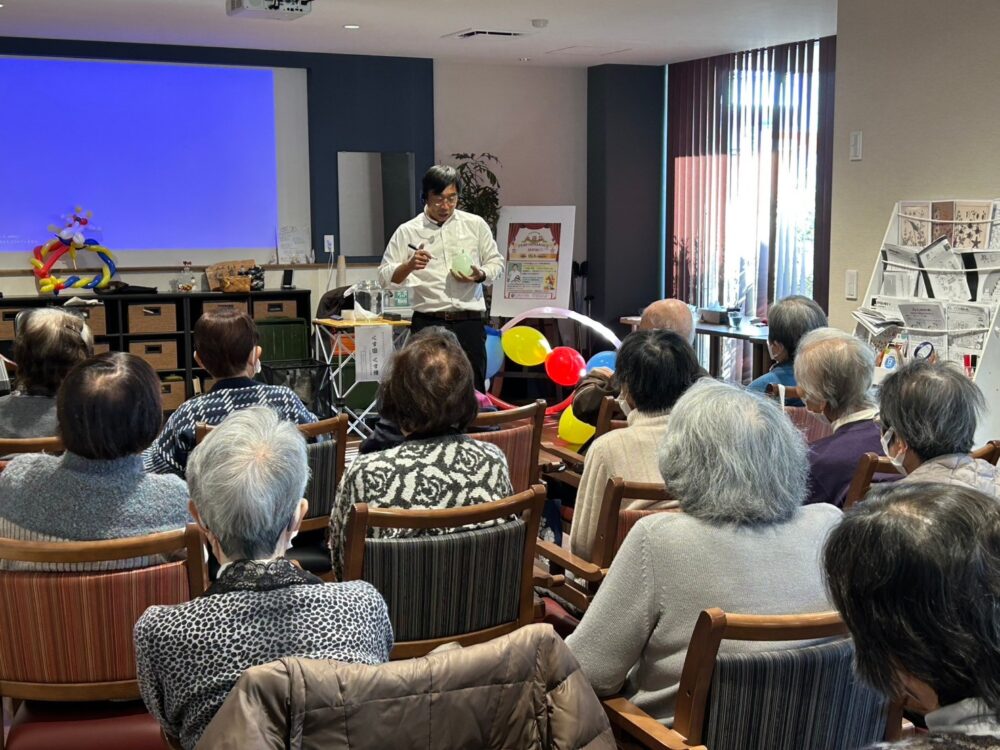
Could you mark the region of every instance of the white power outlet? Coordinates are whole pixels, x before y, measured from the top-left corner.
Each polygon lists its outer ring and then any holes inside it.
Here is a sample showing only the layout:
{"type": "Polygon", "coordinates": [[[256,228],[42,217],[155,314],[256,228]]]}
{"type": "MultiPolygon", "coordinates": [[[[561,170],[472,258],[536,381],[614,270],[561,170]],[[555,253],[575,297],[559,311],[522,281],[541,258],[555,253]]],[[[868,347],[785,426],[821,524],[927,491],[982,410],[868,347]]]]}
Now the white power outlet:
{"type": "Polygon", "coordinates": [[[847,270],[845,274],[845,298],[848,300],[858,300],[858,270],[847,270]]]}
{"type": "Polygon", "coordinates": [[[328,234],[324,236],[324,251],[330,256],[334,256],[335,246],[334,235],[328,234]]]}

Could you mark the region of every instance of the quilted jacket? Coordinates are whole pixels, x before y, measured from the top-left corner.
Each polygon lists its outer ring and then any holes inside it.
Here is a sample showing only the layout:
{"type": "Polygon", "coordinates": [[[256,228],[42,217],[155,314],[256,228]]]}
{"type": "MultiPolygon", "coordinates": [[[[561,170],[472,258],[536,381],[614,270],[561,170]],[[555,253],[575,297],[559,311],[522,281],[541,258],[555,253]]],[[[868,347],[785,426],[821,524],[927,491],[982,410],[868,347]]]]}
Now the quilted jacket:
{"type": "Polygon", "coordinates": [[[967,454],[953,454],[939,457],[926,461],[900,481],[919,482],[940,482],[948,484],[959,484],[968,486],[1000,500],[1000,472],[997,467],[982,459],[975,459],[967,454]]]}
{"type": "Polygon", "coordinates": [[[245,671],[201,738],[197,748],[256,750],[287,748],[291,750],[445,750],[467,748],[497,750],[615,750],[615,742],[602,706],[568,648],[548,625],[531,625],[481,645],[441,650],[425,657],[370,666],[323,660],[287,658],[245,671]]]}

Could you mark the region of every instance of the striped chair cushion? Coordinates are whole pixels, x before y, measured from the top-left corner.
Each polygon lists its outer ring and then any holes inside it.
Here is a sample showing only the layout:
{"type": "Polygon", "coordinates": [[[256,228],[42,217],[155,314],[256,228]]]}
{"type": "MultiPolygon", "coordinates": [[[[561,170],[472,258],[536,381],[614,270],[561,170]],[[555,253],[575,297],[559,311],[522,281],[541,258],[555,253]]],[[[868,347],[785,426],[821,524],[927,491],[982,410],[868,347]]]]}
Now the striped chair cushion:
{"type": "Polygon", "coordinates": [[[856,679],[852,667],[853,648],[851,640],[842,639],[823,644],[775,651],[718,655],[712,682],[704,742],[713,750],[745,750],[749,748],[766,748],[770,750],[849,750],[868,745],[884,737],[888,708],[886,700],[856,679]]]}
{"type": "Polygon", "coordinates": [[[132,680],[136,678],[133,638],[133,626],[145,609],[154,604],[173,604],[189,600],[189,591],[184,561],[148,568],[107,573],[66,573],[0,572],[0,680],[49,683],[64,683],[132,680]]]}
{"type": "Polygon", "coordinates": [[[514,493],[519,493],[530,488],[533,468],[531,464],[531,458],[532,424],[515,424],[517,425],[490,432],[472,433],[468,436],[498,446],[506,457],[514,493]]]}
{"type": "Polygon", "coordinates": [[[396,642],[455,636],[513,621],[518,618],[525,525],[522,519],[517,518],[502,524],[486,528],[432,536],[366,539],[363,578],[377,588],[386,600],[396,642]]]}
{"type": "Polygon", "coordinates": [[[312,443],[307,446],[307,456],[310,472],[310,477],[305,496],[309,503],[308,517],[329,516],[333,507],[339,479],[336,462],[337,440],[326,440],[318,443],[312,443]]]}

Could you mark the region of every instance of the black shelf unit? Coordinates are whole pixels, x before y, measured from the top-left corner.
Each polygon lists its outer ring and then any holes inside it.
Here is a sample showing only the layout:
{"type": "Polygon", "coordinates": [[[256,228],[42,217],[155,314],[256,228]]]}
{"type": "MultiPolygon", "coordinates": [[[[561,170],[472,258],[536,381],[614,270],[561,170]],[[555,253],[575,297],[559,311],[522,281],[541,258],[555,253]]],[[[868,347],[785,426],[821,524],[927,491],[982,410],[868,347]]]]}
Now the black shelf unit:
{"type": "Polygon", "coordinates": [[[164,410],[169,411],[181,401],[195,394],[194,381],[202,372],[193,359],[192,331],[195,322],[205,309],[220,305],[231,306],[248,313],[256,320],[271,318],[299,318],[311,322],[311,292],[306,289],[293,290],[267,290],[237,294],[205,292],[120,295],[66,294],[54,297],[32,296],[0,298],[0,351],[10,357],[13,337],[13,319],[20,310],[63,305],[74,296],[99,300],[104,307],[68,306],[69,310],[88,314],[92,319],[97,351],[133,351],[151,362],[161,377],[177,374],[182,375],[184,394],[174,394],[171,386],[164,389],[164,398],[175,405],[164,410]],[[172,348],[176,346],[176,365],[162,366],[165,357],[171,362],[172,348]],[[140,350],[145,343],[154,349],[150,354],[140,350]],[[167,330],[156,330],[156,325],[168,325],[167,330]],[[171,315],[175,324],[169,325],[171,315]]]}

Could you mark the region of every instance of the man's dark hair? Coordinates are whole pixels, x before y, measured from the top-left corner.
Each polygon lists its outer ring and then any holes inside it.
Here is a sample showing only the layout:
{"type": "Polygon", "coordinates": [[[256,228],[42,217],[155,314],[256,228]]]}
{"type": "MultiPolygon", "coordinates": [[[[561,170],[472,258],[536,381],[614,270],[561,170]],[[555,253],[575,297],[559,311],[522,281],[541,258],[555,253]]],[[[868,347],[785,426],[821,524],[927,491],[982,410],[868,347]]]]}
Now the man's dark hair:
{"type": "Polygon", "coordinates": [[[969,698],[981,698],[995,713],[1000,707],[1000,505],[996,500],[966,486],[914,482],[873,488],[865,501],[851,509],[829,535],[824,552],[828,591],[854,637],[857,669],[861,677],[886,696],[903,696],[900,673],[911,675],[933,688],[943,706],[969,698]]]}
{"type": "Polygon", "coordinates": [[[59,390],[57,398],[57,415],[60,435],[67,451],[89,459],[111,460],[140,453],[152,443],[159,433],[162,422],[162,407],[160,382],[151,366],[137,356],[122,352],[110,352],[87,359],[76,366],[68,373],[59,390]]]}
{"type": "Polygon", "coordinates": [[[686,340],[674,332],[664,329],[637,330],[625,338],[617,355],[615,376],[618,383],[624,386],[637,409],[644,412],[658,412],[670,409],[689,387],[699,379],[707,374],[699,364],[696,353],[686,340]]]}
{"type": "Polygon", "coordinates": [[[889,375],[882,384],[880,391],[880,420],[884,428],[892,428],[896,437],[901,438],[924,461],[945,455],[969,452],[973,446],[978,419],[985,408],[984,397],[978,386],[969,379],[956,365],[949,363],[932,363],[926,360],[914,360],[889,375]]]}
{"type": "Polygon", "coordinates": [[[387,373],[379,386],[378,407],[380,415],[396,425],[406,436],[433,437],[455,431],[463,432],[476,416],[478,410],[471,365],[453,333],[440,327],[430,327],[416,335],[391,359],[387,373]]]}
{"type": "Polygon", "coordinates": [[[93,354],[93,339],[82,317],[57,308],[41,308],[20,313],[17,335],[13,347],[13,356],[17,366],[17,390],[28,395],[54,397],[61,383],[71,368],[93,354]]]}
{"type": "Polygon", "coordinates": [[[245,313],[228,307],[203,313],[196,322],[194,329],[194,348],[204,366],[215,379],[225,378],[243,374],[252,351],[258,345],[259,335],[255,322],[245,313]]]}
{"type": "Polygon", "coordinates": [[[815,301],[802,295],[791,295],[776,302],[768,311],[768,341],[783,344],[790,360],[794,358],[799,341],[805,334],[817,328],[829,326],[827,316],[815,301]]]}
{"type": "Polygon", "coordinates": [[[421,196],[422,200],[427,201],[430,193],[441,194],[449,185],[454,185],[457,191],[461,192],[461,184],[458,172],[454,167],[445,165],[434,165],[425,173],[422,179],[422,191],[421,196]]]}

